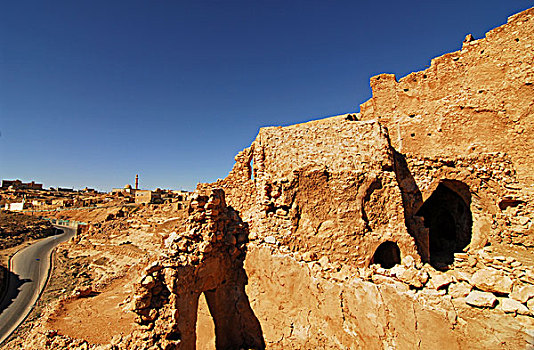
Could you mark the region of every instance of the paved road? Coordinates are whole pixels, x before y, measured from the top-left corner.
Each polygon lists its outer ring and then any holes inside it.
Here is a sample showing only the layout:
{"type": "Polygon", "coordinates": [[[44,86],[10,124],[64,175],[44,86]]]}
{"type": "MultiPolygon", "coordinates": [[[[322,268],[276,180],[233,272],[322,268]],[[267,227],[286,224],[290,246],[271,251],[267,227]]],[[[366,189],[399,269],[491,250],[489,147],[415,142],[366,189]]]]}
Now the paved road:
{"type": "Polygon", "coordinates": [[[54,248],[60,243],[69,240],[75,233],[75,229],[61,226],[55,226],[65,231],[58,235],[45,238],[21,250],[14,255],[10,262],[10,267],[8,292],[5,297],[0,303],[0,344],[10,335],[27,316],[30,312],[45,286],[48,279],[51,259],[51,254],[54,248]]]}

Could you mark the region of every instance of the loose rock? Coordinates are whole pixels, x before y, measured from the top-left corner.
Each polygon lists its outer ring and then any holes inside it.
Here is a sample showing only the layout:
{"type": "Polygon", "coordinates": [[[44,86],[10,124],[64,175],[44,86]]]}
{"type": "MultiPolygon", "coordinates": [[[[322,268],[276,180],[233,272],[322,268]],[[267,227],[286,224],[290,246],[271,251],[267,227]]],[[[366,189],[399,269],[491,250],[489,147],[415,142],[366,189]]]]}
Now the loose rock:
{"type": "Polygon", "coordinates": [[[491,293],[477,291],[473,291],[466,297],[465,302],[470,305],[478,307],[487,308],[494,308],[498,301],[496,297],[491,293]]]}
{"type": "Polygon", "coordinates": [[[501,294],[507,294],[511,293],[512,285],[512,281],[509,277],[505,276],[500,272],[496,270],[487,268],[478,271],[474,274],[470,281],[472,285],[483,291],[496,293],[501,294]]]}

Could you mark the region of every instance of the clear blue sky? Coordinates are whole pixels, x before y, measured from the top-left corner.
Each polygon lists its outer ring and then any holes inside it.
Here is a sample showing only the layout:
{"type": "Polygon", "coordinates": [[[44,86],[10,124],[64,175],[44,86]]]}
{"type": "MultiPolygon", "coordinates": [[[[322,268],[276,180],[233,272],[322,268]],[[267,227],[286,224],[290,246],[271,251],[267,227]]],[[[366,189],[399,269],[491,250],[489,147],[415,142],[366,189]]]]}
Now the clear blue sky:
{"type": "Polygon", "coordinates": [[[197,182],[210,182],[226,176],[238,151],[249,146],[261,126],[286,125],[358,110],[360,104],[370,98],[369,77],[383,72],[394,73],[399,77],[426,68],[433,57],[459,49],[466,34],[471,33],[478,39],[491,28],[504,24],[508,16],[534,5],[533,1],[512,0],[456,1],[277,1],[155,1],[100,1],[96,0],[40,1],[0,1],[0,179],[37,180],[45,185],[81,188],[87,186],[105,190],[133,182],[135,174],[139,172],[141,188],[193,189],[197,182]]]}

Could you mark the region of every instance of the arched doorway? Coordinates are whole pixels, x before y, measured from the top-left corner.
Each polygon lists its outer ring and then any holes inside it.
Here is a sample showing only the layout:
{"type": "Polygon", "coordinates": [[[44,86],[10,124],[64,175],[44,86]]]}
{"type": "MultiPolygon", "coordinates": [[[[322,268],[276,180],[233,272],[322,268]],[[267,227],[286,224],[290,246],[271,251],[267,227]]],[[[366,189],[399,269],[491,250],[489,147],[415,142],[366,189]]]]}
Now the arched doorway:
{"type": "Polygon", "coordinates": [[[387,269],[391,268],[397,264],[401,262],[400,254],[400,250],[398,246],[395,242],[390,241],[386,241],[379,245],[374,254],[372,259],[371,264],[379,264],[383,268],[387,269]]]}
{"type": "Polygon", "coordinates": [[[472,216],[470,209],[470,194],[468,186],[459,181],[445,180],[440,183],[432,194],[424,203],[416,214],[423,217],[425,225],[429,230],[429,241],[430,263],[435,269],[445,269],[454,262],[454,253],[461,252],[471,242],[472,216]]]}

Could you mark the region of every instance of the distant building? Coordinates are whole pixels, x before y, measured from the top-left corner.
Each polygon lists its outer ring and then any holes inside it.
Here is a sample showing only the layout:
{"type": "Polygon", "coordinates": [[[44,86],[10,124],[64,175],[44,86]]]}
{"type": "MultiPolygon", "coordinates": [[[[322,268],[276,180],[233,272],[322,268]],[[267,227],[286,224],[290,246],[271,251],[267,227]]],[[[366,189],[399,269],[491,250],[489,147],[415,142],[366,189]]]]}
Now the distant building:
{"type": "Polygon", "coordinates": [[[148,190],[138,190],[136,191],[135,192],[135,203],[138,204],[161,203],[162,200],[161,195],[161,194],[157,192],[148,190]]]}
{"type": "Polygon", "coordinates": [[[42,207],[47,205],[47,204],[45,199],[33,199],[31,202],[32,207],[42,207]]]}
{"type": "Polygon", "coordinates": [[[74,192],[74,189],[72,188],[64,188],[58,187],[57,190],[59,192],[74,192]]]}
{"type": "Polygon", "coordinates": [[[22,202],[12,203],[6,203],[5,206],[5,210],[12,211],[21,211],[25,209],[26,205],[26,200],[27,199],[23,198],[22,202]]]}
{"type": "Polygon", "coordinates": [[[181,202],[187,201],[189,200],[189,196],[193,193],[187,191],[179,190],[172,190],[171,193],[172,193],[172,197],[177,199],[177,200],[181,202]]]}
{"type": "Polygon", "coordinates": [[[128,184],[123,187],[125,188],[113,188],[110,194],[115,195],[121,194],[123,195],[130,196],[134,196],[136,191],[135,189],[132,189],[132,186],[128,184]]]}
{"type": "Polygon", "coordinates": [[[73,206],[74,202],[74,200],[65,198],[60,198],[62,199],[53,199],[51,203],[53,204],[51,205],[62,207],[69,207],[73,206]]]}
{"type": "Polygon", "coordinates": [[[22,202],[18,203],[6,203],[5,206],[5,210],[12,211],[21,211],[25,209],[25,202],[22,202]]]}
{"type": "Polygon", "coordinates": [[[17,189],[27,189],[42,190],[44,185],[36,183],[33,181],[29,183],[24,183],[20,180],[16,179],[18,180],[2,180],[2,184],[1,188],[3,189],[7,189],[11,187],[17,189]]]}

